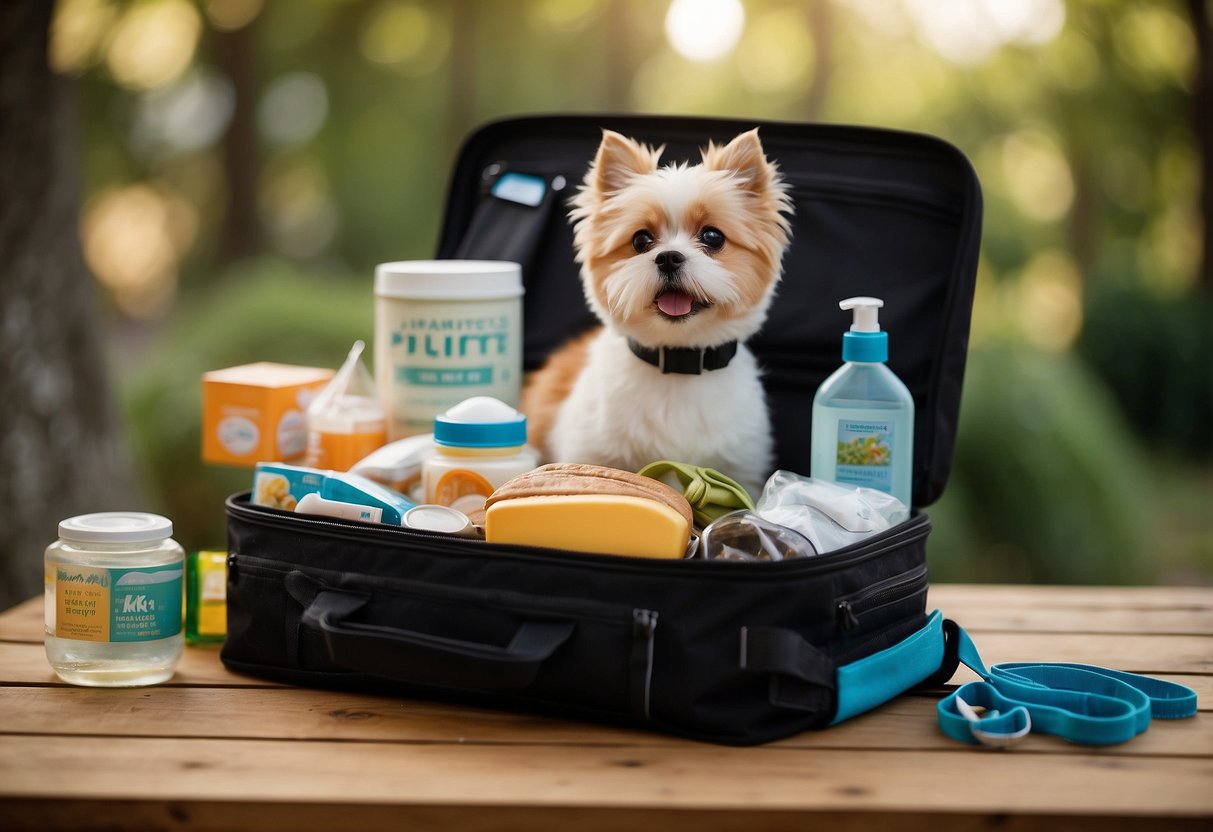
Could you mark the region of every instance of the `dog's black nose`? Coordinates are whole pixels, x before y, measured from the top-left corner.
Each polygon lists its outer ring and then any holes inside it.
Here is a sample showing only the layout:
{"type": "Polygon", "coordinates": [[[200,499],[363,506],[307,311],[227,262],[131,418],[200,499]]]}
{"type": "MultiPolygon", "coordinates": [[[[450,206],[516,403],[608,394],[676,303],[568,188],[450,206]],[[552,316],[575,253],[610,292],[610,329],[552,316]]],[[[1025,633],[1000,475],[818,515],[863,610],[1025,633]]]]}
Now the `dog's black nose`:
{"type": "Polygon", "coordinates": [[[655,263],[658,268],[663,274],[670,275],[674,274],[685,263],[685,256],[678,251],[674,250],[659,252],[655,258],[655,263]]]}

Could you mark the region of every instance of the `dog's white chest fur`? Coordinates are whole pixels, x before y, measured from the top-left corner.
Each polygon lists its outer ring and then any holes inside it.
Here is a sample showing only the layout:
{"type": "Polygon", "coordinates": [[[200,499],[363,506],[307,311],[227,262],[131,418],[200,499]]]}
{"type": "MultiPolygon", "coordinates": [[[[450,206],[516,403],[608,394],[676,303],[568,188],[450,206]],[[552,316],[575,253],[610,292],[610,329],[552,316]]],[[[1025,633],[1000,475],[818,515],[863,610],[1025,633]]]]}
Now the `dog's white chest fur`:
{"type": "Polygon", "coordinates": [[[589,347],[587,362],[558,412],[548,444],[554,461],[586,462],[634,471],[655,460],[668,459],[714,468],[738,481],[757,498],[773,463],[772,440],[764,394],[755,357],[742,344],[728,366],[696,375],[666,374],[632,354],[624,337],[606,327],[589,347]]]}

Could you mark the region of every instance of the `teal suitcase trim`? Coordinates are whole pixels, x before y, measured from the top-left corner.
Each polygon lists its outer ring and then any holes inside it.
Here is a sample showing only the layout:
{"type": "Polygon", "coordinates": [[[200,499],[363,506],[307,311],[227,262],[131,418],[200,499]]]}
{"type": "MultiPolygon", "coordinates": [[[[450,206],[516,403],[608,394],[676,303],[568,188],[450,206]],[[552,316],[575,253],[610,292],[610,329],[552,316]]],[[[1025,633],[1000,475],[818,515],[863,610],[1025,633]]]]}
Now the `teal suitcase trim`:
{"type": "Polygon", "coordinates": [[[834,718],[830,724],[836,724],[880,705],[929,678],[939,670],[943,661],[945,643],[942,614],[937,610],[931,613],[925,626],[893,646],[837,669],[838,702],[834,718]]]}

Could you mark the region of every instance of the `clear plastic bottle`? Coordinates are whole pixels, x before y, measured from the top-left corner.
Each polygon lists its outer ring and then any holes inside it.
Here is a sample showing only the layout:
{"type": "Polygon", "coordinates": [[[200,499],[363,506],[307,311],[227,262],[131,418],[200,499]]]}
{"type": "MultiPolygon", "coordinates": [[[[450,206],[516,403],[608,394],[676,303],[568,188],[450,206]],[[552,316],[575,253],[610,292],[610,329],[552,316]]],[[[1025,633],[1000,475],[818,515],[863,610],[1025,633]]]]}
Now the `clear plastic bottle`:
{"type": "Polygon", "coordinates": [[[904,384],[887,366],[888,335],[880,330],[877,310],[884,305],[879,298],[857,297],[841,301],[840,308],[854,310],[854,321],[849,331],[843,334],[843,365],[824,381],[816,393],[813,404],[810,466],[812,478],[877,489],[893,495],[907,506],[911,507],[914,427],[914,405],[912,396],[904,384]]]}
{"type": "Polygon", "coordinates": [[[425,503],[449,506],[468,514],[478,512],[495,489],[514,477],[536,468],[539,460],[534,450],[526,445],[526,417],[500,400],[482,396],[469,398],[436,417],[434,423],[435,452],[422,463],[422,478],[425,503]]]}
{"type": "Polygon", "coordinates": [[[172,537],[172,522],[158,515],[134,512],[104,512],[77,516],[60,522],[58,540],[45,551],[45,646],[47,658],[58,676],[68,683],[87,686],[122,687],[154,684],[171,678],[183,651],[182,614],[184,550],[172,537]]]}

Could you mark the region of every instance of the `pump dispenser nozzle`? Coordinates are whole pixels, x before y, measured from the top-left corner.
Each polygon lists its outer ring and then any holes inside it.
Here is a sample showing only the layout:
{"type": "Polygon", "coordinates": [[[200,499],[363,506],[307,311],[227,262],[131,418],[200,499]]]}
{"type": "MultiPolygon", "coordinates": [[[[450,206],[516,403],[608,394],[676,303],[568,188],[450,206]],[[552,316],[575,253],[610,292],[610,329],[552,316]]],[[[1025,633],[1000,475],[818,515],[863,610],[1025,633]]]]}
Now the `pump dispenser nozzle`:
{"type": "Polygon", "coordinates": [[[878,310],[883,307],[883,300],[878,298],[861,296],[840,301],[839,305],[841,310],[853,310],[853,322],[849,329],[853,332],[879,332],[880,328],[878,320],[878,310]]]}
{"type": "Polygon", "coordinates": [[[870,362],[887,362],[888,352],[888,335],[880,329],[878,317],[878,310],[883,307],[883,300],[878,298],[862,296],[841,300],[839,304],[841,310],[853,310],[853,322],[848,331],[843,333],[843,359],[847,361],[870,362]]]}

